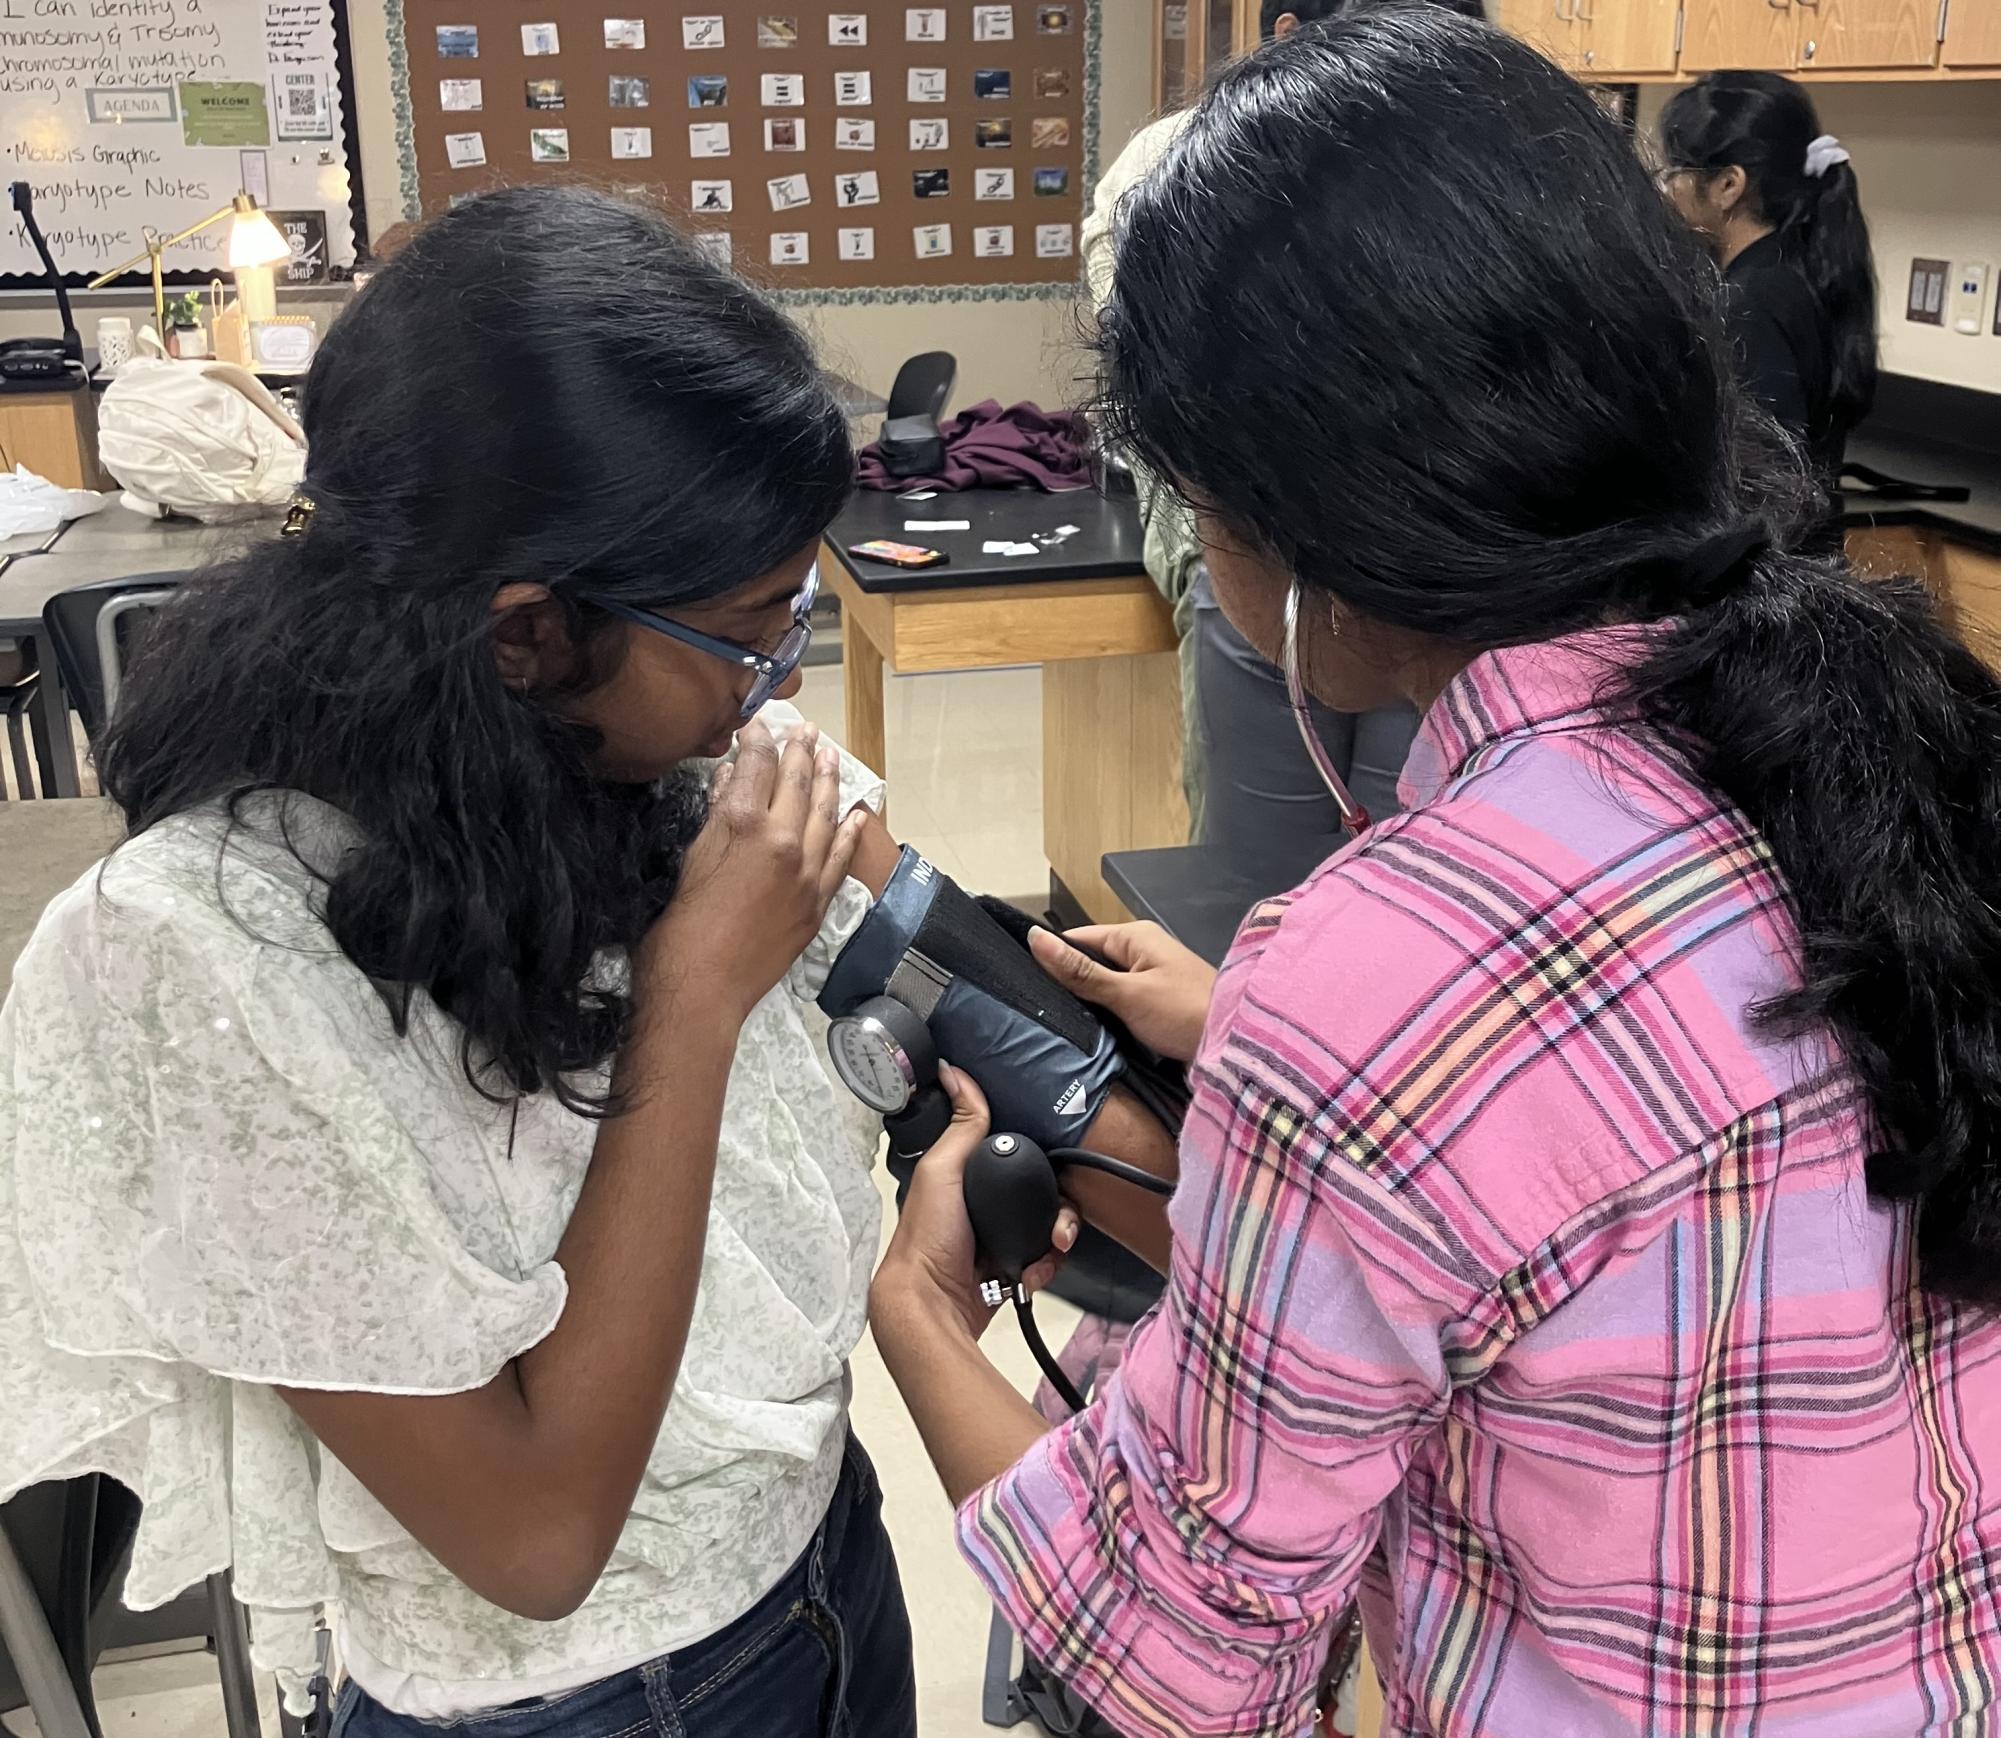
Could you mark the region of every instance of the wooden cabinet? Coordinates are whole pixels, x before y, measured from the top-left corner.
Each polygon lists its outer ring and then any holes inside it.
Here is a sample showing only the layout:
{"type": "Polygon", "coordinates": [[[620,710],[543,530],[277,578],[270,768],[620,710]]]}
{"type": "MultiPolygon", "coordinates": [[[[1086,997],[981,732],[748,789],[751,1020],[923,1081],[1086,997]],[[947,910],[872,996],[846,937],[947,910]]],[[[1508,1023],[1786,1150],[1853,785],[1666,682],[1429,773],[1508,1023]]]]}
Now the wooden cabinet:
{"type": "Polygon", "coordinates": [[[22,464],[45,479],[67,489],[96,491],[116,486],[103,475],[97,459],[96,395],[88,389],[61,391],[11,391],[0,395],[0,452],[5,452],[8,465],[22,464]]]}
{"type": "Polygon", "coordinates": [[[1671,73],[1676,69],[1677,39],[1682,0],[1580,0],[1583,33],[1579,70],[1599,78],[1633,77],[1671,73]]]}
{"type": "Polygon", "coordinates": [[[1676,38],[1682,0],[1488,0],[1491,19],[1567,69],[1596,79],[1672,75],[1676,65],[1676,38]]]}
{"type": "Polygon", "coordinates": [[[1818,0],[1813,4],[1796,0],[1796,68],[1804,70],[1929,68],[1938,56],[1938,0],[1818,0]]]}
{"type": "Polygon", "coordinates": [[[1949,68],[2001,68],[2001,0],[1948,0],[1943,46],[1942,63],[1949,68]]]}
{"type": "MultiPolygon", "coordinates": [[[[1556,63],[1574,70],[1581,67],[1584,48],[1582,34],[1585,27],[1577,17],[1580,0],[1488,0],[1490,18],[1499,26],[1522,39],[1556,63]]],[[[1581,0],[1587,10],[1594,0],[1581,0]]]]}
{"type": "Polygon", "coordinates": [[[1952,609],[1955,622],[1966,643],[1989,664],[2001,669],[2001,558],[1962,544],[1935,539],[1934,570],[1952,609]]]}
{"type": "Polygon", "coordinates": [[[1156,110],[1166,112],[1185,105],[1198,96],[1206,79],[1219,65],[1258,43],[1260,15],[1259,0],[1153,0],[1154,88],[1156,110]]]}
{"type": "Polygon", "coordinates": [[[1682,72],[1697,73],[1721,69],[1790,70],[1794,63],[1796,20],[1790,0],[1687,0],[1679,65],[1682,72]]]}
{"type": "Polygon", "coordinates": [[[2001,557],[1955,540],[1938,531],[1921,527],[1896,527],[1885,529],[1854,529],[1846,534],[1846,553],[1856,570],[1876,578],[1903,576],[1923,580],[1940,598],[1949,622],[1971,648],[1989,663],[2001,669],[2001,557]]]}
{"type": "Polygon", "coordinates": [[[1875,72],[1894,77],[1918,75],[1990,77],[2001,70],[2001,0],[1549,0],[1491,0],[1495,21],[1587,78],[1661,80],[1727,69],[1854,75],[1875,72]]]}

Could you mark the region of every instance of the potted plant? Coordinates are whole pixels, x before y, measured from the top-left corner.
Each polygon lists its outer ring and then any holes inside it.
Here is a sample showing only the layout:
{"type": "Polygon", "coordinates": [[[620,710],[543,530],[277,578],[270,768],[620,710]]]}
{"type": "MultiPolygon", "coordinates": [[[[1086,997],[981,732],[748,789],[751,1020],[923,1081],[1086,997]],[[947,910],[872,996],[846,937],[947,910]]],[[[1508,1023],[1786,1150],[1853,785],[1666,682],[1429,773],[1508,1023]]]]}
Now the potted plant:
{"type": "Polygon", "coordinates": [[[168,331],[164,338],[169,354],[182,359],[208,358],[212,353],[201,317],[201,291],[190,290],[168,301],[166,308],[168,331]]]}

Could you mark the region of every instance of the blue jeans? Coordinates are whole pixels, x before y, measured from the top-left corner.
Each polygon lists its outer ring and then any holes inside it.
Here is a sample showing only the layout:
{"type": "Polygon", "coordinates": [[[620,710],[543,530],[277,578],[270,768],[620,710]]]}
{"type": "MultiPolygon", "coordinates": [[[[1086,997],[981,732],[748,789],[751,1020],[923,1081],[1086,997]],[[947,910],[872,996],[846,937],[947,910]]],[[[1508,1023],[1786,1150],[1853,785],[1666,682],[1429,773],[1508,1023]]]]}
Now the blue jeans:
{"type": "Polygon", "coordinates": [[[716,1635],[642,1666],[559,1696],[435,1723],[388,1711],[350,1682],[342,1692],[333,1725],[334,1738],[430,1738],[442,1732],[469,1738],[916,1738],[916,1719],[911,1634],[896,1566],[881,1518],[881,1493],[873,1465],[851,1435],[839,1483],[823,1524],[800,1560],[757,1606],[716,1635]]]}

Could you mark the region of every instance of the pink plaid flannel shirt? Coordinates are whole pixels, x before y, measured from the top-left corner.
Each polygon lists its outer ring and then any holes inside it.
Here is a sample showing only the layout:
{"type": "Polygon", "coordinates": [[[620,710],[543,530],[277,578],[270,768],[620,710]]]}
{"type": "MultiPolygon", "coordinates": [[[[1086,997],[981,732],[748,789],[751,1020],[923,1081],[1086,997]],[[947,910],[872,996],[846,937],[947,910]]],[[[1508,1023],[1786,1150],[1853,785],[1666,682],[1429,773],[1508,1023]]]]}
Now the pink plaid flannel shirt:
{"type": "Polygon", "coordinates": [[[964,1507],[962,1548],[1026,1643],[1127,1734],[1294,1735],[1307,1729],[1333,1622],[1358,1593],[1387,1697],[1387,1736],[1880,1738],[2001,1732],[2001,1324],[1917,1288],[1910,1213],[1869,1197],[1863,1171],[1875,1128],[1852,1075],[1826,1041],[1760,1031],[1753,1010],[1795,981],[1795,927],[1766,846],[1671,755],[1593,698],[1636,636],[1614,631],[1481,657],[1433,707],[1404,778],[1409,807],[1247,921],[1217,987],[1183,1144],[1171,1285],[1100,1398],[964,1507]]]}

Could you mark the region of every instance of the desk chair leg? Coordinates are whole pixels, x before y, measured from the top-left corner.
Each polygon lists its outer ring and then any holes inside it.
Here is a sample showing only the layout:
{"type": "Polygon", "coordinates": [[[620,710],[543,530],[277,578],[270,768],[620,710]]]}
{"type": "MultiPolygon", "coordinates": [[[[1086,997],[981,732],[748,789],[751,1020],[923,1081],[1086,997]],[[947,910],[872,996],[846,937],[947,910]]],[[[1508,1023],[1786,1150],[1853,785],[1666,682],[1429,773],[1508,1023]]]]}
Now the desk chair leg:
{"type": "Polygon", "coordinates": [[[227,1738],[261,1738],[247,1616],[233,1594],[231,1574],[225,1571],[209,1577],[207,1583],[219,1675],[223,1691],[227,1738]]]}
{"type": "Polygon", "coordinates": [[[58,677],[52,656],[44,656],[38,641],[39,679],[29,707],[42,779],[43,797],[76,797],[82,794],[67,696],[58,677]]]}
{"type": "Polygon", "coordinates": [[[32,764],[29,752],[24,701],[23,710],[9,710],[6,725],[16,785],[21,797],[25,799],[34,796],[32,764]]]}
{"type": "Polygon", "coordinates": [[[14,1663],[43,1738],[89,1738],[89,1728],[67,1670],[57,1648],[42,1607],[4,1529],[0,1525],[0,1635],[14,1663]]]}

